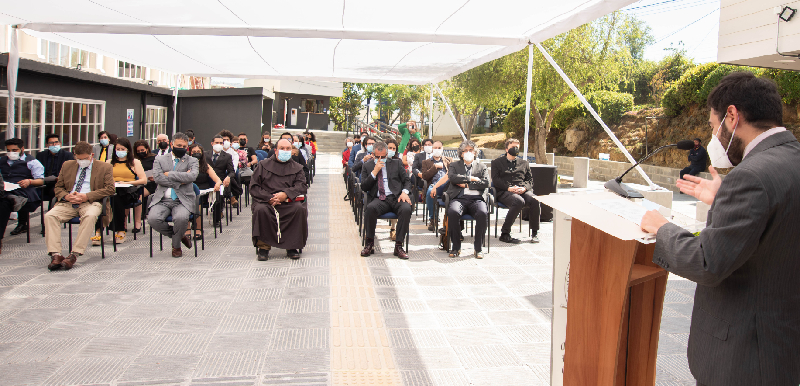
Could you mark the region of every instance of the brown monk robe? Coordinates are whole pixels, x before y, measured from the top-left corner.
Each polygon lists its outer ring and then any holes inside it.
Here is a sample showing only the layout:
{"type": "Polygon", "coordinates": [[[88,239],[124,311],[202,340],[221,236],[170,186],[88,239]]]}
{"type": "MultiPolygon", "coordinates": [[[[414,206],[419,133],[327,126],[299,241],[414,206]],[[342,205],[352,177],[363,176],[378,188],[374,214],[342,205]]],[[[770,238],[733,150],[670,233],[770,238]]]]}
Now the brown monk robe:
{"type": "Polygon", "coordinates": [[[298,196],[304,196],[307,192],[306,181],[302,166],[295,161],[281,162],[277,160],[277,156],[273,156],[258,163],[251,178],[250,185],[250,192],[253,198],[252,213],[252,232],[254,246],[267,251],[273,247],[290,250],[289,254],[299,254],[296,250],[302,249],[306,243],[308,235],[308,212],[304,201],[297,201],[298,196]],[[269,201],[277,194],[284,192],[286,196],[283,202],[273,206],[269,201]],[[280,222],[280,232],[277,226],[280,222]]]}

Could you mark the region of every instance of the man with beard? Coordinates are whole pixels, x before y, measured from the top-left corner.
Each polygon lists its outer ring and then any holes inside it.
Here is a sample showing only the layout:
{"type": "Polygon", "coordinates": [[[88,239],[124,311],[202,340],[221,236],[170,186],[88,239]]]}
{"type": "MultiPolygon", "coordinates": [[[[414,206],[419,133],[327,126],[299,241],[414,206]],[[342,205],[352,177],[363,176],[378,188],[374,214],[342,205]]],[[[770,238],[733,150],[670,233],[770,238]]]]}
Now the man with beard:
{"type": "Polygon", "coordinates": [[[274,156],[258,163],[251,178],[250,191],[253,198],[252,213],[252,241],[257,250],[257,261],[267,261],[271,247],[286,249],[288,257],[297,260],[300,256],[299,250],[304,247],[308,236],[308,214],[304,199],[307,189],[303,167],[292,159],[293,145],[289,139],[281,139],[276,143],[274,156]]]}
{"type": "Polygon", "coordinates": [[[796,235],[800,206],[797,193],[800,189],[800,168],[780,165],[800,165],[800,145],[792,133],[783,128],[783,106],[776,85],[770,80],[757,78],[749,72],[735,72],[723,78],[707,99],[713,138],[707,148],[713,167],[709,169],[713,181],[687,175],[676,183],[681,191],[711,205],[706,228],[697,236],[668,221],[656,211],[648,211],[642,219],[641,229],[657,235],[653,262],[667,270],[697,283],[688,346],[689,367],[698,385],[720,386],[755,385],[799,385],[800,381],[800,297],[795,279],[800,273],[800,239],[796,235]],[[728,168],[736,166],[722,181],[714,168],[728,168]]]}

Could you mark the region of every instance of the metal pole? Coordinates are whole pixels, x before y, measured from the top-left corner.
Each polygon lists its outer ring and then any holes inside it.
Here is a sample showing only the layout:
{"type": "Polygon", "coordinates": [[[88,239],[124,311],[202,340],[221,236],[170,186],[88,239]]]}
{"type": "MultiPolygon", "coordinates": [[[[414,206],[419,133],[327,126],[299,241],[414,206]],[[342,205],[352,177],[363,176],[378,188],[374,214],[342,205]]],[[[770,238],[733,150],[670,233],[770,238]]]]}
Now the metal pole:
{"type": "Polygon", "coordinates": [[[467,138],[460,125],[453,113],[451,109],[447,100],[438,86],[439,85],[435,85],[437,91],[444,102],[446,106],[446,108],[448,112],[453,119],[457,126],[462,137],[462,139],[467,140],[467,138]]]}
{"type": "Polygon", "coordinates": [[[431,83],[430,88],[430,107],[429,128],[429,134],[427,138],[432,139],[433,126],[434,108],[434,85],[435,84],[431,83]]]}
{"type": "Polygon", "coordinates": [[[17,84],[17,79],[19,63],[19,50],[17,30],[17,26],[12,26],[11,30],[10,41],[9,60],[8,58],[7,72],[8,92],[9,96],[8,101],[8,106],[7,121],[8,125],[6,139],[10,139],[15,137],[15,125],[14,127],[16,112],[15,99],[15,95],[17,84]]]}
{"type": "Polygon", "coordinates": [[[529,139],[530,117],[530,104],[532,89],[532,76],[533,54],[533,47],[530,43],[528,46],[529,50],[528,67],[526,90],[526,108],[525,121],[524,148],[523,155],[527,161],[529,139]]]}
{"type": "MultiPolygon", "coordinates": [[[[574,84],[555,61],[539,43],[535,43],[540,52],[542,53],[545,58],[558,73],[587,109],[613,141],[631,163],[634,164],[637,162],[608,127],[574,84]]],[[[646,173],[642,170],[641,166],[636,166],[637,170],[653,190],[659,187],[654,184],[646,173]]]]}
{"type": "Polygon", "coordinates": [[[176,134],[177,128],[177,108],[178,94],[181,81],[182,74],[178,74],[177,76],[175,90],[174,90],[173,113],[173,122],[172,135],[176,134]]]}

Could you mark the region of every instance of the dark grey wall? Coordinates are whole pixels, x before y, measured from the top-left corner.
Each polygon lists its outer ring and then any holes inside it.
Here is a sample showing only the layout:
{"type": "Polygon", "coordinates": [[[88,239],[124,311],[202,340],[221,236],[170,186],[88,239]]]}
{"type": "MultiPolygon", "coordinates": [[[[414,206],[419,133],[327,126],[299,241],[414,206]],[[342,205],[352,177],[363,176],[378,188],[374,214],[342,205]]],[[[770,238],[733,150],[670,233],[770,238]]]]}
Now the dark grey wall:
{"type": "Polygon", "coordinates": [[[272,117],[273,105],[273,100],[266,98],[263,100],[262,113],[262,122],[263,124],[261,132],[270,132],[273,125],[272,117]]]}
{"type": "MultiPolygon", "coordinates": [[[[172,96],[156,94],[141,90],[129,89],[113,85],[99,83],[68,77],[20,69],[18,73],[17,91],[63,97],[71,97],[105,101],[106,105],[105,120],[105,130],[122,137],[137,140],[141,138],[141,124],[143,97],[146,97],[146,104],[168,107],[170,112],[167,124],[167,133],[171,132],[172,123],[171,116],[172,96]],[[134,137],[126,137],[127,126],[126,115],[126,109],[134,109],[134,137]]],[[[0,67],[0,71],[6,72],[6,67],[0,67]]],[[[76,71],[78,70],[62,69],[66,71],[76,71]]]]}
{"type": "Polygon", "coordinates": [[[307,128],[317,130],[327,130],[329,125],[330,119],[328,114],[315,114],[299,113],[297,121],[297,126],[291,126],[291,108],[297,108],[300,112],[300,104],[302,99],[309,99],[322,100],[326,109],[330,109],[330,97],[324,96],[305,94],[275,93],[275,110],[278,117],[276,123],[283,123],[284,111],[284,98],[290,98],[288,101],[288,106],[286,114],[286,124],[287,128],[301,128],[305,130],[307,117],[312,118],[307,128]]]}
{"type": "MultiPolygon", "coordinates": [[[[196,141],[206,149],[210,148],[212,137],[222,130],[226,129],[237,135],[241,132],[248,133],[248,145],[253,147],[258,143],[261,130],[262,108],[263,95],[240,95],[218,96],[182,97],[179,92],[178,105],[178,131],[194,130],[196,141]]],[[[213,90],[197,90],[201,91],[215,91],[213,90]]]]}

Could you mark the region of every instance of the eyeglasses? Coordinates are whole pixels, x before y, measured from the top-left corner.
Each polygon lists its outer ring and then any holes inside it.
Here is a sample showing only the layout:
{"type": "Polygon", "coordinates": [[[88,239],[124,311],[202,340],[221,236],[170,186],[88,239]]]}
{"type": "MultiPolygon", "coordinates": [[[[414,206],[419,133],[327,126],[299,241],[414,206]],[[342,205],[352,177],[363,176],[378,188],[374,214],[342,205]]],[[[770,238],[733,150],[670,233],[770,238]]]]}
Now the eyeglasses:
{"type": "Polygon", "coordinates": [[[375,159],[380,160],[386,159],[388,157],[384,156],[375,156],[375,159]]]}

